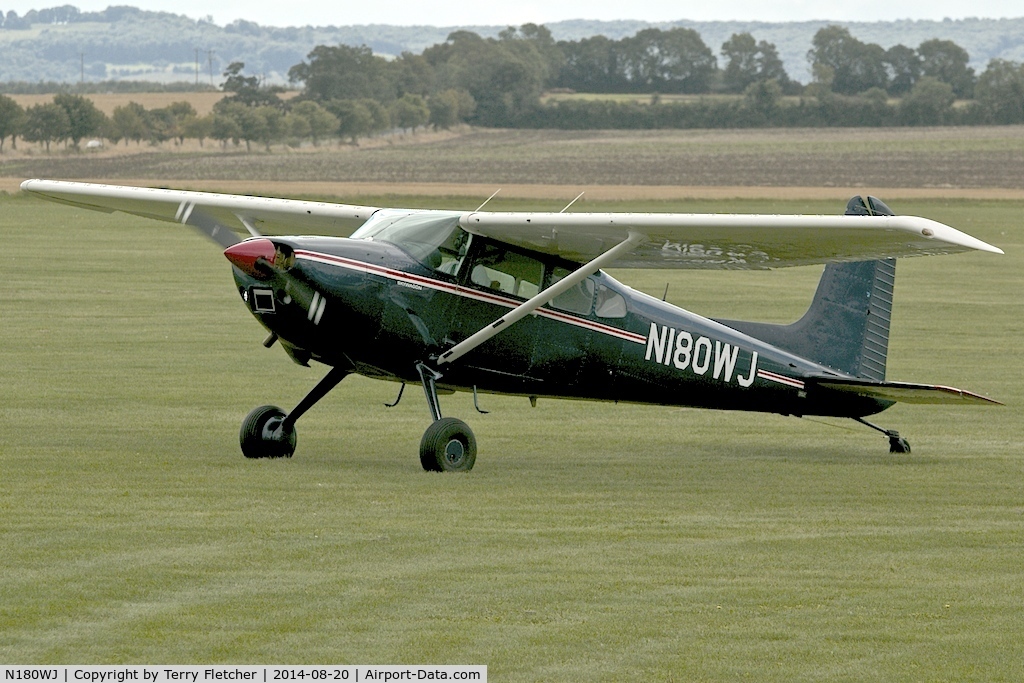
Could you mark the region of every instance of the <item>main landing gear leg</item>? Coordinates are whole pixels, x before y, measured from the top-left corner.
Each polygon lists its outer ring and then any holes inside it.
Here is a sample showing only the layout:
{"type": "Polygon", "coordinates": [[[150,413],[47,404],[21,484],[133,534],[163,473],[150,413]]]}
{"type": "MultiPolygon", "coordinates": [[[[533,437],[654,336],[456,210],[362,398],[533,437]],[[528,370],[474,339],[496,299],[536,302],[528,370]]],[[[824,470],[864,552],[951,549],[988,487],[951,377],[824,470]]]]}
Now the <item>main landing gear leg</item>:
{"type": "Polygon", "coordinates": [[[427,471],[470,471],[475,463],[477,449],[475,436],[466,423],[455,418],[442,418],[437,394],[436,381],[442,376],[438,372],[420,362],[416,367],[420,377],[433,422],[424,433],[420,446],[420,459],[423,469],[427,471]]]}
{"type": "Polygon", "coordinates": [[[871,423],[861,418],[852,418],[868,427],[884,434],[889,439],[890,453],[903,454],[907,454],[911,453],[911,448],[908,440],[900,436],[898,432],[894,430],[887,430],[871,423]]]}
{"type": "Polygon", "coordinates": [[[277,406],[261,406],[254,409],[243,421],[240,432],[240,445],[244,456],[248,458],[267,458],[292,457],[296,446],[297,436],[294,422],[331,391],[350,371],[341,367],[333,367],[327,375],[287,414],[277,406]]]}

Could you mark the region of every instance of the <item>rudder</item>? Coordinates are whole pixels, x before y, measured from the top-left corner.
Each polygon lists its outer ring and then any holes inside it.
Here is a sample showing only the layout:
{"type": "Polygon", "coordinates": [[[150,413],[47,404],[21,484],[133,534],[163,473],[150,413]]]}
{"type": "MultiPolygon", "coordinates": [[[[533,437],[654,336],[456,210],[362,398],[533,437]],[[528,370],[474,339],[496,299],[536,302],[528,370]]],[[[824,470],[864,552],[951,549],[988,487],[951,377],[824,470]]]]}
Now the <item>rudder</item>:
{"type": "MultiPolygon", "coordinates": [[[[828,264],[825,268],[809,309],[798,321],[789,325],[724,320],[720,322],[777,347],[855,377],[884,382],[895,277],[895,258],[871,261],[828,264]]],[[[872,197],[864,199],[857,195],[847,205],[846,215],[893,215],[886,205],[872,197]]]]}

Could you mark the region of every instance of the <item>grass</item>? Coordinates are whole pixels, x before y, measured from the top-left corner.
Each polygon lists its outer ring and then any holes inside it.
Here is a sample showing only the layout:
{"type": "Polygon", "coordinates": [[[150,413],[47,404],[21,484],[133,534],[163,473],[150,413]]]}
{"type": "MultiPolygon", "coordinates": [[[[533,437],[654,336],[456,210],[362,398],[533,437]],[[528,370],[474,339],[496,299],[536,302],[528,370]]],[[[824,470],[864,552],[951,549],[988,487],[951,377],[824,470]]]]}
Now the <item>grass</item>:
{"type": "MultiPolygon", "coordinates": [[[[1022,325],[1020,203],[957,201],[901,204],[900,210],[946,221],[1006,249],[1006,257],[972,254],[900,262],[889,377],[956,384],[1006,401],[1006,408],[895,407],[877,419],[910,437],[915,454],[890,457],[881,436],[851,425],[758,415],[571,402],[480,397],[489,415],[476,415],[467,395],[441,397],[445,412],[469,420],[482,447],[475,471],[463,477],[422,473],[415,454],[428,412],[414,387],[395,410],[382,408],[397,386],[350,378],[300,421],[298,454],[290,461],[245,461],[238,452],[237,427],[248,409],[263,402],[292,406],[323,373],[296,367],[278,350],[259,347],[263,332],[236,299],[227,265],[215,247],[174,226],[65,208],[18,196],[0,198],[0,228],[4,237],[0,355],[0,661],[5,663],[220,662],[287,663],[485,663],[493,681],[631,680],[1020,680],[1024,675],[1024,573],[1020,557],[1024,502],[1021,372],[1015,359],[1022,325]]],[[[799,314],[812,296],[815,268],[768,273],[616,272],[622,279],[659,296],[670,278],[669,299],[699,312],[785,321],[799,314]]],[[[806,203],[710,202],[652,207],[661,210],[834,211],[836,207],[806,203]]],[[[492,208],[528,208],[524,202],[503,201],[492,208]]],[[[424,206],[445,200],[404,198],[424,206]]]]}

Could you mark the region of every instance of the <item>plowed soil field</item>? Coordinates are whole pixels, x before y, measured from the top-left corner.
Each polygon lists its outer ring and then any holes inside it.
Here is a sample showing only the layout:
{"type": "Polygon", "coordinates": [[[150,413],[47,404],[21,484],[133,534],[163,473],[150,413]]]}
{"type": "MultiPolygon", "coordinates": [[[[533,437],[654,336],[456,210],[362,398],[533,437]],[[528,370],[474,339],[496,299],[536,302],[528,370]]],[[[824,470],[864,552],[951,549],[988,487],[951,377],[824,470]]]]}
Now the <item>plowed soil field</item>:
{"type": "Polygon", "coordinates": [[[219,146],[208,141],[205,147],[122,147],[97,154],[60,151],[47,156],[22,143],[20,153],[0,158],[0,176],[8,179],[0,189],[13,190],[18,180],[29,177],[154,182],[208,188],[256,188],[294,194],[344,193],[356,188],[365,193],[459,193],[470,188],[473,195],[499,188],[518,188],[527,195],[562,197],[576,189],[617,188],[609,191],[623,199],[700,194],[708,196],[795,196],[825,197],[859,188],[907,191],[913,196],[1020,197],[1024,191],[1024,126],[909,129],[804,129],[720,131],[517,131],[465,129],[454,134],[395,135],[366,141],[358,147],[349,145],[296,149],[276,147],[270,152],[219,146]]]}

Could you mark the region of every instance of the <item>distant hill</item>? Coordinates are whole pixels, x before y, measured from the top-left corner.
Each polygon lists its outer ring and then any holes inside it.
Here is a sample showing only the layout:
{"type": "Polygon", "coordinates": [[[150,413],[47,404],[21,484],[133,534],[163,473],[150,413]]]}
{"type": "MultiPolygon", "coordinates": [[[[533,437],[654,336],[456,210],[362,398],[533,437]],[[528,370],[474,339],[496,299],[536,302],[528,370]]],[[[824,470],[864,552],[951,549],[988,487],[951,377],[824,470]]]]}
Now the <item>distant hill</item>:
{"type": "MultiPolygon", "coordinates": [[[[86,81],[116,80],[195,81],[198,56],[199,82],[219,84],[223,80],[220,74],[231,61],[244,61],[247,73],[263,75],[270,83],[286,83],[288,68],[302,61],[315,45],[367,45],[377,54],[397,55],[404,51],[418,53],[428,46],[444,41],[453,30],[470,30],[484,36],[495,36],[504,26],[403,27],[382,25],[303,27],[270,27],[240,20],[224,26],[171,13],[143,11],[132,7],[112,7],[102,12],[82,12],[71,6],[29,11],[24,17],[0,16],[0,81],[52,81],[77,83],[83,74],[86,81]]],[[[931,38],[951,39],[970,53],[972,66],[979,72],[995,57],[1024,62],[1024,19],[975,19],[935,21],[851,22],[719,22],[565,21],[546,24],[557,39],[574,40],[600,34],[619,40],[644,28],[694,28],[716,53],[731,34],[744,31],[775,44],[790,76],[805,83],[810,79],[806,55],[816,30],[833,23],[847,27],[856,38],[888,47],[899,42],[912,48],[931,38]]]]}

